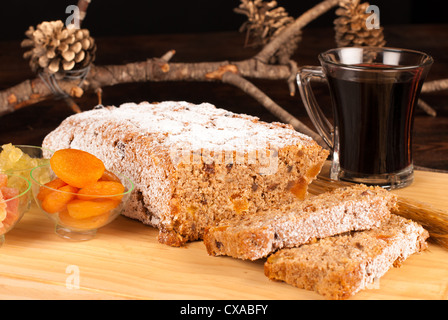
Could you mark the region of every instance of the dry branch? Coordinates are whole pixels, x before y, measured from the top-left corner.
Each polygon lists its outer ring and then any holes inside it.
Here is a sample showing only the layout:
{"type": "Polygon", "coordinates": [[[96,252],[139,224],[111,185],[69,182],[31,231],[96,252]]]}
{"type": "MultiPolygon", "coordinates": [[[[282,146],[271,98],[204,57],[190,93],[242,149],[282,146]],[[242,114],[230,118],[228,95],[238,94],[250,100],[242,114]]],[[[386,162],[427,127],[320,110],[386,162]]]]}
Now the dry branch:
{"type": "MultiPolygon", "coordinates": [[[[175,52],[170,50],[163,58],[152,59],[142,62],[131,63],[124,65],[93,66],[81,87],[82,91],[102,89],[100,88],[124,83],[174,81],[220,81],[234,85],[242,89],[248,82],[244,77],[253,78],[279,80],[289,80],[291,73],[288,66],[266,65],[253,60],[247,60],[236,62],[223,61],[219,62],[193,63],[168,63],[168,60],[175,52]],[[238,78],[230,80],[222,75],[233,72],[239,74],[238,78]]],[[[0,114],[8,113],[24,107],[53,97],[53,93],[40,77],[32,80],[27,80],[15,86],[0,93],[0,114]]],[[[267,95],[258,93],[254,95],[254,91],[242,90],[252,96],[281,120],[292,125],[297,130],[312,136],[317,139],[318,137],[314,132],[270,99],[267,95]]],[[[58,82],[61,89],[71,95],[77,91],[77,81],[62,80],[58,82]]]]}
{"type": "Polygon", "coordinates": [[[254,58],[262,62],[267,63],[272,56],[279,50],[279,48],[287,42],[297,34],[308,24],[314,20],[321,15],[338,5],[339,0],[325,0],[315,6],[304,13],[292,23],[282,32],[264,47],[254,58]]]}
{"type": "MultiPolygon", "coordinates": [[[[295,129],[311,136],[320,143],[324,145],[319,136],[313,131],[277,104],[264,93],[253,85],[247,78],[275,80],[284,80],[288,85],[292,96],[295,92],[295,85],[294,80],[298,65],[290,59],[285,65],[269,64],[269,60],[279,49],[283,45],[300,32],[303,27],[316,18],[338,4],[338,0],[324,0],[313,8],[307,11],[274,38],[255,56],[246,60],[233,62],[229,61],[189,63],[170,63],[169,61],[175,53],[174,49],[168,52],[162,57],[149,59],[145,61],[118,65],[101,66],[91,65],[90,70],[82,84],[71,79],[60,78],[57,83],[60,90],[65,93],[64,98],[75,113],[80,110],[72,98],[76,97],[88,90],[94,90],[101,99],[101,88],[124,83],[157,81],[218,81],[234,85],[250,95],[282,121],[291,124],[295,129]]],[[[55,93],[40,76],[34,79],[25,81],[15,86],[0,92],[0,115],[12,112],[16,110],[36,103],[54,97],[55,93]]],[[[80,0],[79,4],[84,18],[87,6],[90,1],[80,0]]]]}
{"type": "Polygon", "coordinates": [[[311,137],[320,144],[324,146],[324,142],[321,137],[312,130],[302,123],[272,100],[267,95],[248,80],[233,72],[227,72],[223,74],[222,79],[223,83],[228,83],[240,88],[244,92],[248,94],[264,105],[271,113],[279,118],[284,120],[284,122],[291,124],[295,129],[311,137]]]}
{"type": "Polygon", "coordinates": [[[443,79],[439,80],[435,80],[424,83],[424,84],[421,91],[422,93],[426,93],[439,91],[448,90],[448,79],[443,79]]]}
{"type": "Polygon", "coordinates": [[[434,109],[427,103],[421,99],[418,99],[417,105],[427,114],[433,117],[435,117],[437,114],[436,110],[434,109]]]}
{"type": "MultiPolygon", "coordinates": [[[[298,64],[289,57],[284,64],[273,64],[269,62],[279,49],[297,36],[307,24],[339,4],[339,0],[324,0],[304,13],[286,27],[268,43],[263,47],[259,53],[248,60],[189,63],[169,62],[175,53],[172,49],[160,58],[153,58],[143,61],[119,65],[97,66],[91,63],[89,72],[82,82],[68,78],[57,79],[58,92],[51,88],[42,77],[24,81],[8,89],[0,91],[0,116],[41,101],[61,96],[75,113],[81,110],[74,102],[74,98],[79,98],[85,91],[92,90],[96,92],[100,100],[103,87],[126,83],[142,82],[193,81],[216,81],[230,84],[241,89],[255,99],[283,122],[291,124],[295,129],[311,136],[323,146],[326,147],[321,138],[313,131],[277,104],[264,93],[252,84],[248,79],[282,80],[286,82],[292,96],[296,90],[295,78],[298,64]]],[[[424,84],[422,92],[437,90],[448,88],[448,80],[424,84]]],[[[91,0],[79,0],[78,4],[82,15],[81,19],[85,18],[87,7],[91,0]]],[[[429,107],[423,101],[423,106],[429,107]]]]}
{"type": "Polygon", "coordinates": [[[89,5],[91,1],[92,0],[79,0],[78,3],[78,7],[80,12],[78,13],[80,14],[79,19],[79,24],[81,25],[86,16],[87,10],[89,5]]]}
{"type": "MultiPolygon", "coordinates": [[[[173,55],[175,51],[170,51],[161,58],[148,59],[147,61],[130,63],[123,65],[113,65],[99,66],[93,65],[81,87],[82,91],[95,90],[99,88],[125,83],[155,81],[153,82],[170,81],[216,81],[220,80],[209,75],[217,71],[225,66],[234,65],[242,76],[254,78],[277,80],[287,80],[290,75],[290,71],[288,66],[267,65],[251,60],[247,60],[236,62],[223,61],[219,62],[187,63],[169,63],[167,57],[173,55]]],[[[31,80],[26,80],[19,84],[0,92],[0,114],[5,114],[46,99],[53,98],[53,92],[39,76],[31,80]]],[[[74,88],[78,88],[78,81],[63,79],[58,82],[61,89],[70,95],[75,92],[74,88]]]]}

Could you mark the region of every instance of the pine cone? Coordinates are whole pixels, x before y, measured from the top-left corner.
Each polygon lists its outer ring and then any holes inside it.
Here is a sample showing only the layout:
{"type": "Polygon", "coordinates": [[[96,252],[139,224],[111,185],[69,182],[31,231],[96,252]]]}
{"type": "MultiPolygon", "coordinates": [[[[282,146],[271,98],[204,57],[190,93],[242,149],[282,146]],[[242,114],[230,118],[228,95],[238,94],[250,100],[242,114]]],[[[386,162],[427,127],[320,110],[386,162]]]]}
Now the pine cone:
{"type": "Polygon", "coordinates": [[[87,29],[66,28],[62,21],[41,22],[36,29],[31,26],[24,34],[28,37],[22,41],[21,46],[30,49],[24,53],[24,59],[29,59],[31,69],[35,72],[43,71],[52,74],[62,70],[66,71],[71,70],[81,69],[89,65],[95,59],[96,46],[95,42],[87,29]]]}
{"type": "MultiPolygon", "coordinates": [[[[240,6],[234,10],[235,12],[246,15],[248,19],[241,27],[240,31],[246,31],[247,35],[245,45],[259,47],[266,45],[274,37],[280,33],[295,20],[291,17],[290,17],[283,7],[277,7],[277,2],[275,1],[264,2],[263,0],[241,0],[240,6]]],[[[287,63],[290,57],[296,50],[301,39],[301,33],[294,37],[274,55],[272,63],[277,62],[281,64],[287,63]]]]}
{"type": "Polygon", "coordinates": [[[366,9],[370,4],[366,2],[361,4],[359,0],[342,0],[339,4],[340,7],[336,10],[336,15],[340,17],[334,20],[336,34],[335,39],[338,47],[363,46],[368,46],[383,47],[387,42],[384,40],[383,27],[376,29],[368,29],[366,23],[367,19],[371,16],[371,13],[366,13],[366,9]]]}

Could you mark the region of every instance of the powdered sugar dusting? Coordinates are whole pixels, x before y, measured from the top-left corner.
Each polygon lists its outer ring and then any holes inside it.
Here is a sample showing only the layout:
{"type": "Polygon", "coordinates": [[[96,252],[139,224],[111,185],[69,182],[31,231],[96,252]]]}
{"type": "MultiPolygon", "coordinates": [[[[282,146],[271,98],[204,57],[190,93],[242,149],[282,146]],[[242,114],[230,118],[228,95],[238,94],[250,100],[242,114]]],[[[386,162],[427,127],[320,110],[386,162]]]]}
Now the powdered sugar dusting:
{"type": "Polygon", "coordinates": [[[159,103],[127,103],[118,107],[100,108],[74,115],[78,120],[87,119],[96,119],[100,121],[109,121],[126,122],[133,125],[140,134],[157,134],[164,137],[158,140],[165,146],[171,149],[179,149],[198,150],[205,149],[213,151],[238,150],[245,151],[258,150],[262,148],[280,148],[290,145],[309,145],[315,143],[311,138],[294,130],[290,127],[276,123],[266,123],[261,121],[256,117],[246,115],[236,114],[216,107],[208,103],[196,105],[186,102],[167,101],[159,103]]]}
{"type": "Polygon", "coordinates": [[[393,194],[379,187],[370,187],[363,185],[355,185],[350,187],[337,189],[318,195],[297,203],[292,208],[277,210],[271,210],[253,215],[242,217],[238,216],[231,219],[220,221],[217,227],[210,228],[203,238],[209,252],[218,255],[228,255],[238,258],[255,260],[264,257],[268,254],[282,248],[298,246],[308,242],[314,238],[323,238],[350,231],[363,230],[378,226],[390,217],[390,209],[396,206],[397,200],[393,194]],[[243,241],[248,238],[252,239],[255,235],[258,240],[257,242],[243,241]],[[219,250],[213,246],[216,242],[220,243],[219,250]],[[262,243],[259,239],[270,239],[262,243]]]}
{"type": "Polygon", "coordinates": [[[399,265],[411,255],[426,249],[427,245],[426,240],[429,234],[422,226],[408,219],[392,214],[389,220],[377,227],[368,230],[340,235],[323,239],[311,244],[307,244],[294,248],[280,250],[270,256],[265,264],[265,274],[272,279],[281,280],[301,288],[312,289],[331,299],[345,299],[366,288],[378,288],[380,279],[391,267],[399,265]]]}

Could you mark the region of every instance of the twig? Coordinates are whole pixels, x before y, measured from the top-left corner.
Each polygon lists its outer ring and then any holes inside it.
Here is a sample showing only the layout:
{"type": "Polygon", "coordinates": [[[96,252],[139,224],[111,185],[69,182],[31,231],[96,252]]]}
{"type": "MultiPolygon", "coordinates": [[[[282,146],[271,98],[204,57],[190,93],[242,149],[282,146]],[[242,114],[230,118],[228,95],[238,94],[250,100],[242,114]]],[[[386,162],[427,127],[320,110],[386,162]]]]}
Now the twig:
{"type": "Polygon", "coordinates": [[[92,0],[79,0],[77,5],[79,9],[79,25],[81,25],[86,16],[88,7],[91,1],[92,0]]]}
{"type": "MultiPolygon", "coordinates": [[[[232,63],[227,61],[220,62],[188,63],[169,63],[164,61],[168,58],[165,54],[163,59],[159,58],[123,65],[93,66],[82,86],[83,91],[92,89],[100,93],[99,89],[103,87],[122,83],[154,81],[224,81],[223,73],[239,72],[238,77],[250,83],[242,77],[270,79],[281,79],[288,80],[290,76],[289,66],[276,66],[257,63],[258,67],[254,68],[254,60],[246,60],[232,63]]],[[[51,98],[53,95],[50,89],[39,78],[30,81],[28,80],[18,85],[0,93],[0,114],[10,112],[33,103],[38,99],[40,101],[51,98]]],[[[292,125],[297,130],[320,140],[320,137],[305,125],[288,113],[256,88],[257,96],[264,95],[267,99],[257,100],[271,112],[282,120],[292,125]]],[[[67,80],[61,80],[58,85],[66,92],[70,93],[77,84],[67,80]]],[[[254,88],[250,91],[242,91],[249,92],[254,92],[254,88]]],[[[68,104],[73,108],[73,104],[68,104]]]]}
{"type": "MultiPolygon", "coordinates": [[[[295,77],[297,69],[297,63],[289,59],[284,65],[276,65],[268,63],[271,57],[287,42],[301,32],[302,28],[312,21],[338,4],[338,0],[325,0],[304,13],[275,37],[255,56],[246,60],[233,62],[227,61],[191,63],[169,63],[170,60],[175,53],[172,49],[160,58],[153,58],[145,61],[119,65],[99,66],[91,65],[89,73],[79,89],[75,89],[80,85],[68,79],[58,80],[58,86],[71,97],[87,90],[95,90],[101,103],[101,87],[124,83],[156,81],[220,81],[233,84],[257,99],[263,106],[283,121],[290,124],[299,131],[311,136],[323,146],[326,147],[320,136],[286,111],[245,78],[273,80],[287,80],[291,96],[295,94],[295,77]]],[[[0,92],[0,115],[14,111],[19,108],[53,97],[53,93],[40,78],[25,81],[13,87],[0,92]]],[[[78,4],[83,20],[90,0],[79,0],[78,4]]],[[[76,110],[76,104],[68,97],[70,106],[76,110]]]]}
{"type": "Polygon", "coordinates": [[[169,62],[174,55],[175,55],[176,51],[175,50],[171,50],[167,52],[159,59],[166,61],[164,62],[169,62]]]}
{"type": "Polygon", "coordinates": [[[418,102],[418,107],[420,107],[424,112],[433,117],[436,117],[437,113],[435,109],[434,109],[424,101],[421,99],[419,99],[418,102]]]}
{"type": "Polygon", "coordinates": [[[262,62],[267,63],[272,56],[278,51],[280,47],[289,41],[293,37],[297,34],[307,25],[321,15],[325,13],[334,7],[338,5],[339,0],[325,0],[320,3],[304,13],[292,23],[282,32],[264,47],[254,58],[262,62]]]}
{"type": "Polygon", "coordinates": [[[96,90],[95,88],[95,92],[97,95],[98,101],[98,105],[102,105],[102,94],[103,92],[101,88],[97,88],[96,90]]]}
{"type": "Polygon", "coordinates": [[[298,66],[296,62],[292,60],[290,60],[289,63],[291,71],[290,77],[287,80],[287,81],[291,96],[295,96],[296,90],[296,77],[298,70],[298,66]]]}
{"type": "MultiPolygon", "coordinates": [[[[83,91],[105,87],[123,83],[155,81],[215,81],[217,80],[206,75],[214,72],[227,65],[235,65],[241,75],[245,77],[274,80],[287,80],[290,76],[290,70],[288,66],[260,64],[252,59],[235,62],[224,61],[216,62],[188,63],[169,63],[159,58],[155,58],[144,61],[120,65],[97,66],[92,65],[90,71],[82,85],[83,91]]],[[[0,115],[12,112],[18,109],[32,104],[38,101],[53,98],[53,93],[39,77],[31,80],[26,80],[21,83],[0,92],[0,115]]],[[[65,92],[71,93],[73,87],[77,87],[79,83],[69,80],[63,79],[58,82],[59,87],[65,92]]]]}
{"type": "Polygon", "coordinates": [[[70,97],[64,97],[63,99],[65,102],[70,108],[74,113],[81,113],[82,111],[76,102],[70,97]]]}
{"type": "Polygon", "coordinates": [[[233,72],[225,72],[222,77],[222,82],[224,83],[231,84],[239,88],[244,92],[250,95],[255,99],[273,114],[279,118],[283,122],[290,124],[297,130],[313,138],[318,143],[323,146],[325,145],[321,137],[292,115],[277,104],[271,99],[262,91],[246,79],[237,74],[233,72]]]}
{"type": "Polygon", "coordinates": [[[438,91],[448,90],[448,79],[442,79],[440,80],[435,80],[427,82],[426,82],[423,84],[421,92],[424,93],[426,93],[438,91]]]}

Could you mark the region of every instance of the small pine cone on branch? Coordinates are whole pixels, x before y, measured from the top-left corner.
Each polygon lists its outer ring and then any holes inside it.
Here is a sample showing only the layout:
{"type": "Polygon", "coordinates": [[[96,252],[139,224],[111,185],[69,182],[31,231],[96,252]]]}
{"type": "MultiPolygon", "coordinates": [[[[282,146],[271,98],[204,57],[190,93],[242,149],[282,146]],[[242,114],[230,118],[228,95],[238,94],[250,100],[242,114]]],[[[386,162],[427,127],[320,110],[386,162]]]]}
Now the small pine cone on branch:
{"type": "Polygon", "coordinates": [[[52,74],[62,71],[81,69],[88,66],[95,59],[96,45],[94,40],[87,29],[77,29],[72,27],[66,28],[62,21],[58,21],[42,22],[35,28],[31,26],[24,34],[28,37],[22,41],[21,46],[28,49],[24,54],[24,58],[29,60],[30,67],[35,72],[39,72],[43,71],[52,74]]]}
{"type": "Polygon", "coordinates": [[[334,22],[336,32],[335,37],[336,43],[338,47],[366,46],[383,47],[386,43],[383,32],[383,27],[368,29],[366,21],[372,15],[366,11],[369,6],[367,2],[361,4],[359,0],[343,0],[339,2],[339,7],[336,11],[337,17],[334,22]]]}
{"type": "MultiPolygon", "coordinates": [[[[247,15],[248,20],[241,26],[240,31],[246,31],[246,41],[245,46],[259,47],[264,46],[291,24],[295,20],[286,11],[283,7],[277,7],[277,1],[249,0],[241,0],[239,7],[233,10],[237,13],[247,15]]],[[[295,35],[283,46],[278,51],[271,60],[270,63],[286,64],[297,49],[298,45],[302,38],[301,33],[295,35]]]]}

